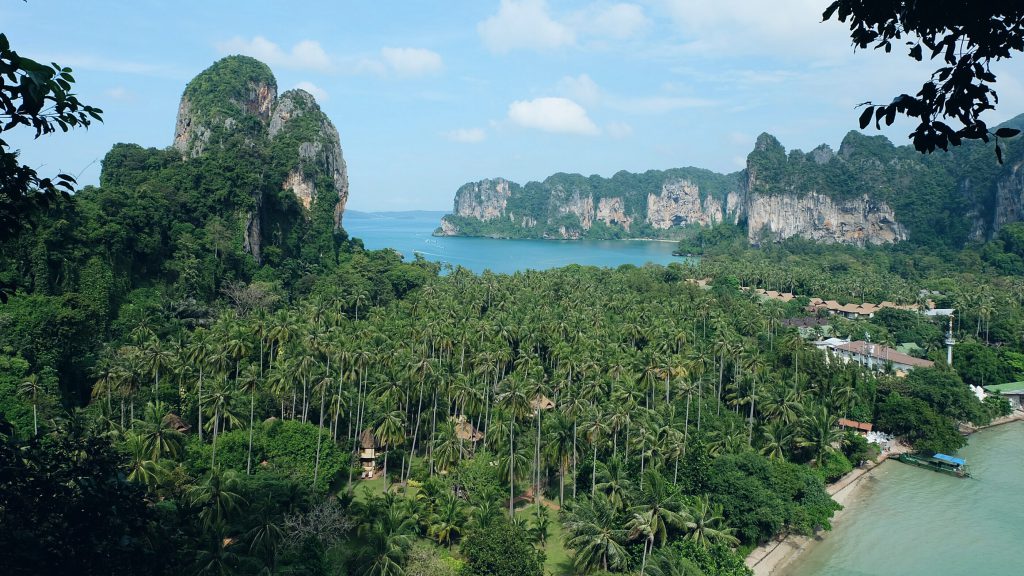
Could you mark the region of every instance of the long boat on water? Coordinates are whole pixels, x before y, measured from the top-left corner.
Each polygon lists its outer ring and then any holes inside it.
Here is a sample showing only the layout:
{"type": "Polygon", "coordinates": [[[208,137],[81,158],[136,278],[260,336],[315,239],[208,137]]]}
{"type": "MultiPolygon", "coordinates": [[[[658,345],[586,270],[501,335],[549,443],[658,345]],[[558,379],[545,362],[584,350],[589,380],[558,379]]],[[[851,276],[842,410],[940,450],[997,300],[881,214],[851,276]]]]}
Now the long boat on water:
{"type": "Polygon", "coordinates": [[[946,474],[963,478],[970,477],[965,460],[944,454],[939,453],[929,456],[920,453],[916,454],[905,453],[899,455],[897,459],[902,462],[946,474]]]}

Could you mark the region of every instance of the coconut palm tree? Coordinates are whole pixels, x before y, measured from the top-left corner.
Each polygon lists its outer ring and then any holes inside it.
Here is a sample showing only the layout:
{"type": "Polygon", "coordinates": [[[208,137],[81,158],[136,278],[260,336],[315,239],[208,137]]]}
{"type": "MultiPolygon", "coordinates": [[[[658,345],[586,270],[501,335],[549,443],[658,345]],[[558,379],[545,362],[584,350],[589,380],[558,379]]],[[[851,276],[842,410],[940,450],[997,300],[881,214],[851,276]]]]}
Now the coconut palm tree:
{"type": "Polygon", "coordinates": [[[211,467],[215,465],[216,459],[217,439],[221,430],[228,425],[237,426],[240,422],[233,409],[235,389],[222,377],[215,380],[207,400],[207,410],[212,419],[206,424],[212,431],[211,467]]]}
{"type": "Polygon", "coordinates": [[[466,449],[463,445],[463,441],[457,436],[456,429],[456,423],[453,417],[441,424],[435,437],[432,449],[432,453],[437,463],[439,473],[446,473],[458,463],[466,453],[466,449]]]}
{"type": "Polygon", "coordinates": [[[658,472],[652,468],[645,472],[640,491],[633,506],[629,510],[633,513],[653,513],[652,529],[660,547],[667,541],[669,528],[682,528],[691,518],[680,490],[669,482],[658,472]]]}
{"type": "Polygon", "coordinates": [[[240,510],[246,501],[239,492],[241,483],[237,473],[233,470],[223,470],[218,467],[213,467],[209,472],[205,474],[202,480],[189,488],[186,493],[187,500],[190,506],[199,510],[199,517],[205,529],[209,530],[213,527],[223,525],[231,515],[240,510]]]}
{"type": "Polygon", "coordinates": [[[802,420],[800,433],[796,440],[796,444],[801,447],[810,448],[816,466],[821,466],[825,454],[835,452],[837,445],[841,445],[844,441],[844,433],[836,426],[837,419],[825,406],[819,406],[815,409],[809,410],[802,420]]]}
{"type": "Polygon", "coordinates": [[[508,418],[509,432],[509,469],[508,473],[509,483],[509,517],[514,517],[514,479],[515,475],[514,468],[515,459],[513,455],[515,449],[514,434],[516,421],[528,415],[530,408],[530,402],[528,398],[525,383],[515,377],[506,378],[506,391],[497,397],[497,405],[508,418]]]}
{"type": "Polygon", "coordinates": [[[136,429],[152,459],[157,462],[164,456],[170,456],[175,459],[182,453],[184,445],[184,438],[183,434],[170,425],[168,418],[169,410],[163,402],[148,402],[143,411],[143,419],[136,423],[136,429]]]}
{"type": "Polygon", "coordinates": [[[436,540],[440,545],[444,545],[450,549],[455,542],[461,538],[468,518],[463,502],[449,490],[438,501],[433,512],[429,518],[428,535],[436,540]]]}
{"type": "Polygon", "coordinates": [[[794,435],[792,427],[784,421],[777,420],[768,423],[762,430],[762,436],[763,444],[761,449],[761,453],[770,459],[785,459],[789,453],[794,443],[794,435]]]}
{"type": "Polygon", "coordinates": [[[587,423],[585,426],[585,431],[587,438],[591,445],[593,453],[592,461],[591,498],[593,498],[596,492],[596,484],[597,454],[599,446],[610,431],[601,412],[597,408],[590,413],[587,423]]]}
{"type": "Polygon", "coordinates": [[[185,361],[198,369],[197,409],[198,417],[198,424],[197,429],[200,442],[203,440],[203,411],[202,406],[204,405],[203,390],[203,384],[204,368],[208,358],[213,354],[213,349],[208,337],[208,333],[204,329],[200,329],[193,333],[189,346],[186,350],[185,361]]]}
{"type": "Polygon", "coordinates": [[[599,493],[605,494],[616,511],[622,512],[626,509],[626,505],[633,486],[632,482],[628,477],[625,467],[620,459],[614,457],[601,467],[600,480],[597,484],[596,488],[599,493]]]}
{"type": "Polygon", "coordinates": [[[27,397],[33,408],[33,415],[34,435],[38,435],[38,406],[45,390],[39,378],[36,374],[31,374],[24,379],[18,386],[18,390],[23,396],[27,397]]]}
{"type": "Polygon", "coordinates": [[[693,518],[686,523],[686,538],[693,541],[703,548],[707,548],[715,544],[722,544],[732,547],[738,546],[739,540],[734,535],[735,530],[725,525],[721,504],[711,505],[708,494],[697,496],[692,499],[690,509],[693,518]]]}
{"type": "Polygon", "coordinates": [[[403,566],[409,549],[412,545],[415,525],[414,520],[392,502],[389,506],[376,506],[385,509],[372,511],[373,521],[363,524],[358,531],[360,544],[357,550],[354,565],[358,567],[355,572],[356,576],[404,576],[403,566]]]}
{"type": "Polygon", "coordinates": [[[154,402],[158,398],[160,375],[161,368],[166,368],[171,364],[173,357],[171,354],[157,338],[152,337],[141,351],[143,364],[147,372],[154,376],[153,395],[154,402]]]}
{"type": "Polygon", "coordinates": [[[555,463],[558,469],[559,479],[559,505],[564,505],[564,496],[565,476],[573,456],[574,427],[572,420],[562,414],[556,414],[554,421],[549,427],[544,444],[544,456],[555,463]]]}
{"type": "Polygon", "coordinates": [[[377,423],[374,433],[377,440],[384,452],[384,470],[383,468],[385,492],[388,490],[388,480],[387,473],[389,452],[389,448],[400,445],[404,442],[405,436],[405,417],[404,413],[398,410],[392,410],[381,415],[377,423]]]}
{"type": "Polygon", "coordinates": [[[249,364],[242,372],[238,380],[239,392],[246,393],[250,396],[250,410],[248,448],[246,472],[247,475],[251,474],[252,451],[254,426],[255,394],[259,387],[261,381],[260,370],[256,366],[249,364]]]}
{"type": "Polygon", "coordinates": [[[595,497],[579,501],[567,512],[563,523],[565,531],[565,546],[574,551],[573,564],[577,573],[587,573],[597,568],[604,571],[617,570],[625,567],[628,555],[623,545],[629,533],[623,528],[621,518],[603,494],[597,494],[595,497]]]}
{"type": "Polygon", "coordinates": [[[156,488],[164,474],[158,462],[154,459],[152,449],[142,435],[129,431],[124,437],[124,446],[128,456],[128,471],[127,480],[141,484],[151,490],[156,488]]]}
{"type": "Polygon", "coordinates": [[[644,576],[646,568],[648,555],[653,548],[656,525],[653,511],[649,510],[645,512],[634,512],[627,523],[626,528],[630,540],[643,539],[643,550],[640,576],[644,576]]]}

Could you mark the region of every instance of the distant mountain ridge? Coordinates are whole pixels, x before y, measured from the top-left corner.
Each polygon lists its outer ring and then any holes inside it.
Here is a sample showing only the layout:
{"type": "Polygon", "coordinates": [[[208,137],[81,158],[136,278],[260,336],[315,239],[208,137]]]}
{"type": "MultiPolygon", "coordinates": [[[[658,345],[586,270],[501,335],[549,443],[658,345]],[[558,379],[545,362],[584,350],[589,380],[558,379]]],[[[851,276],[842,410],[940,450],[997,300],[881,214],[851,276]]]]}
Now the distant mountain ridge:
{"type": "MultiPolygon", "coordinates": [[[[991,145],[971,142],[949,152],[922,155],[908,146],[894,146],[887,138],[850,131],[836,152],[824,144],[809,152],[787,151],[776,138],[766,133],[760,134],[743,170],[726,175],[691,167],[636,174],[622,171],[609,178],[558,173],[542,181],[521,185],[499,177],[465,184],[456,192],[452,214],[444,216],[435,234],[521,238],[678,238],[688,226],[709,226],[726,221],[744,226],[749,242],[776,241],[795,236],[822,242],[860,245],[885,244],[908,240],[922,244],[961,246],[970,241],[988,239],[1005,223],[1024,219],[1024,173],[1020,170],[1024,148],[1017,140],[1003,141],[1005,164],[998,165],[991,145]]],[[[1003,125],[1024,125],[1024,114],[1003,125]]]]}

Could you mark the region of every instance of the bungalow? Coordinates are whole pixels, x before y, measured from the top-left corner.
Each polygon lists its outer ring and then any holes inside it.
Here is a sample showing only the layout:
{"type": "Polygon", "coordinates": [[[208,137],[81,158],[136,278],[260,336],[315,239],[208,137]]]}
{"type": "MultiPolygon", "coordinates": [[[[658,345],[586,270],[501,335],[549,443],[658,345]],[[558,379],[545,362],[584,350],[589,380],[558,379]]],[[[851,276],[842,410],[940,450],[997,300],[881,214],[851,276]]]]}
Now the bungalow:
{"type": "Polygon", "coordinates": [[[881,370],[890,364],[899,376],[916,368],[925,368],[934,366],[934,362],[910,356],[888,347],[878,344],[861,341],[854,341],[827,347],[833,355],[846,361],[853,361],[875,370],[881,370]]]}
{"type": "Polygon", "coordinates": [[[376,444],[375,437],[371,428],[366,428],[360,436],[360,463],[362,468],[361,479],[368,479],[373,477],[376,469],[376,465],[375,461],[376,455],[376,444]]]}
{"type": "Polygon", "coordinates": [[[456,421],[456,425],[455,429],[456,435],[460,440],[465,441],[476,442],[484,438],[484,434],[478,430],[476,428],[473,424],[466,419],[465,415],[460,415],[456,421]]]}
{"type": "Polygon", "coordinates": [[[555,403],[551,399],[541,393],[533,399],[530,403],[531,408],[535,411],[546,411],[555,408],[555,403]]]}
{"type": "Polygon", "coordinates": [[[1013,410],[1021,409],[1024,404],[1024,381],[1004,384],[984,386],[985,391],[994,394],[998,394],[1008,400],[1013,410]]]}

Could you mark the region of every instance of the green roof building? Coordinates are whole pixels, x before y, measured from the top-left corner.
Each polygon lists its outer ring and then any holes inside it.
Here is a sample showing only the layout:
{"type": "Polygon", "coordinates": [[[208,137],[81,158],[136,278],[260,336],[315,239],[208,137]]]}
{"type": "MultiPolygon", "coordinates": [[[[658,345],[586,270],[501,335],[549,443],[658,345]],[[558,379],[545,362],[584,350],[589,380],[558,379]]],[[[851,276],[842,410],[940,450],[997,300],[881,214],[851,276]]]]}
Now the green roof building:
{"type": "Polygon", "coordinates": [[[996,385],[983,386],[985,391],[994,394],[999,394],[1009,401],[1012,409],[1016,410],[1021,408],[1024,401],[1024,382],[1009,383],[996,385]]]}

